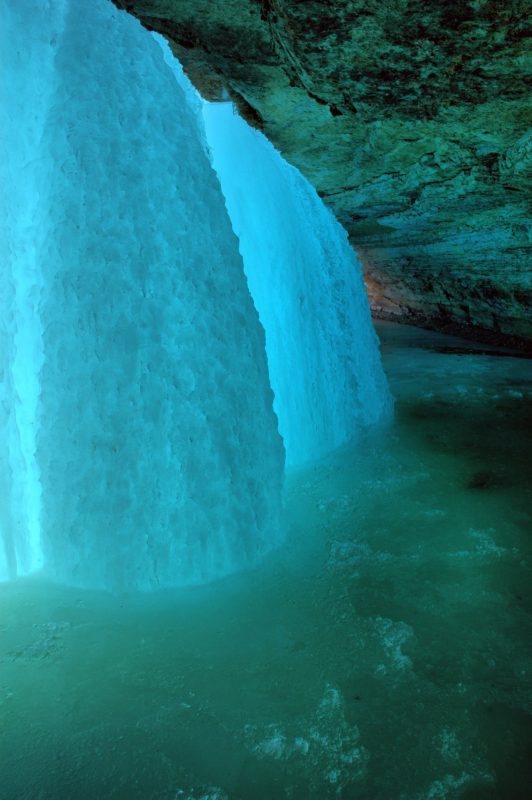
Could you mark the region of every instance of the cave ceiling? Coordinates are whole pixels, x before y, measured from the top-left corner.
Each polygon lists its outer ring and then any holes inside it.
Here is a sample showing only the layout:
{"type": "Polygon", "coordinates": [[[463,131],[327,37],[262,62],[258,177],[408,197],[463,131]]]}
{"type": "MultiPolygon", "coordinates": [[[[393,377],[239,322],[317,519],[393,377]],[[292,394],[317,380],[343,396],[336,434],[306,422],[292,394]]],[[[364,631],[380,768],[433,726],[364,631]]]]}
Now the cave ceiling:
{"type": "Polygon", "coordinates": [[[532,149],[530,82],[532,70],[530,8],[529,0],[344,0],[299,2],[295,0],[115,0],[116,4],[137,16],[148,29],[163,33],[204,98],[215,101],[230,97],[249,123],[262,130],[289,162],[300,168],[344,226],[363,264],[373,313],[378,316],[471,335],[484,340],[529,346],[532,339],[531,203],[532,149]]]}

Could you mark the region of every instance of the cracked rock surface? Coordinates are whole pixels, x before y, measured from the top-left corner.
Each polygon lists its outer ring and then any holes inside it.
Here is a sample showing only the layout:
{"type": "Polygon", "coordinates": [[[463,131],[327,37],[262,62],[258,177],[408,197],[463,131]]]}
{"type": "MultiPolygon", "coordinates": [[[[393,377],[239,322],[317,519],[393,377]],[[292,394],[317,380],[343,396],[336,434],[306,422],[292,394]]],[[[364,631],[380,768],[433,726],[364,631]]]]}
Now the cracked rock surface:
{"type": "Polygon", "coordinates": [[[498,342],[529,346],[532,341],[531,203],[532,145],[530,94],[530,7],[527,0],[262,0],[115,0],[116,4],[137,16],[145,26],[164,34],[200,92],[210,101],[230,97],[247,120],[262,130],[287,159],[306,175],[345,227],[363,263],[374,314],[498,342]]]}

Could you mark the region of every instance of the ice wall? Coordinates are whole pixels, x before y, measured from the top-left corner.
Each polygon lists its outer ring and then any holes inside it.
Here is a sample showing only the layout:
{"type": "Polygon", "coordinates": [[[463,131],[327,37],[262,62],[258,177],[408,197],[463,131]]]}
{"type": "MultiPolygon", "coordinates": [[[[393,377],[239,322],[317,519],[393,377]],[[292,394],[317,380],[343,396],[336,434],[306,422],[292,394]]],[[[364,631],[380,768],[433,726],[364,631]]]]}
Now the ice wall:
{"type": "Polygon", "coordinates": [[[41,259],[46,237],[43,198],[48,178],[47,169],[39,150],[54,83],[54,43],[63,28],[64,4],[0,0],[0,380],[0,576],[36,570],[43,564],[40,537],[40,483],[36,452],[36,428],[42,346],[39,305],[42,286],[41,259]]]}
{"type": "Polygon", "coordinates": [[[0,492],[9,497],[0,521],[12,572],[19,550],[41,548],[46,570],[61,581],[82,586],[139,589],[206,581],[247,565],[278,541],[283,452],[272,404],[262,330],[247,287],[241,259],[216,177],[205,154],[191,107],[164,62],[160,48],[139,23],[106,0],[61,0],[56,5],[33,0],[2,1],[2,22],[8,17],[11,49],[1,54],[4,82],[15,85],[25,81],[24,110],[11,97],[7,132],[16,158],[8,180],[34,181],[30,220],[13,208],[5,270],[10,277],[2,298],[3,428],[22,436],[11,411],[18,403],[15,332],[36,344],[36,356],[26,362],[30,373],[37,364],[39,381],[24,387],[26,411],[35,446],[38,475],[20,466],[22,448],[10,434],[0,492]],[[14,526],[6,510],[17,506],[21,488],[39,493],[38,542],[32,541],[28,525],[14,526]],[[29,288],[28,263],[17,245],[27,237],[36,271],[29,288]],[[33,297],[33,318],[17,301],[19,295],[33,297]]]}
{"type": "Polygon", "coordinates": [[[275,395],[274,405],[287,454],[287,464],[294,466],[317,458],[354,439],[361,430],[391,416],[392,401],[381,365],[378,343],[372,324],[361,270],[345,232],[305,178],[285,161],[262,134],[251,128],[234,112],[230,104],[204,104],[204,112],[207,137],[234,229],[238,236],[249,287],[265,331],[271,384],[275,395]]]}

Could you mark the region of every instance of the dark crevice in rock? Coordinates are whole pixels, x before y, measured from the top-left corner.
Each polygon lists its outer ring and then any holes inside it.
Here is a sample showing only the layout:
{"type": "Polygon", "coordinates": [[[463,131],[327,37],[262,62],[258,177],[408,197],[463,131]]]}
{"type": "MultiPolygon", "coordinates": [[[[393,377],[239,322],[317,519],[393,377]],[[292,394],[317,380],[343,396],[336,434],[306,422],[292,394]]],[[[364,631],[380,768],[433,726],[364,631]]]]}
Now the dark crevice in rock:
{"type": "Polygon", "coordinates": [[[240,94],[231,87],[226,87],[230,98],[236,107],[241,117],[246,120],[250,126],[262,131],[263,130],[264,122],[259,112],[240,94]]]}

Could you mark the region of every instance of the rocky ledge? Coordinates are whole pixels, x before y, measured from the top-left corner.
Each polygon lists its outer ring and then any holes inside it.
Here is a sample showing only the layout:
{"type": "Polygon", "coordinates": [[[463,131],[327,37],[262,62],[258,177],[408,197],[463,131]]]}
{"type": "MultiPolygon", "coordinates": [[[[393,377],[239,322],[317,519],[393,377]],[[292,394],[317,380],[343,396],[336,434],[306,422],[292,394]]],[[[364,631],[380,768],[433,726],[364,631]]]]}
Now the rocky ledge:
{"type": "Polygon", "coordinates": [[[528,0],[194,0],[115,0],[116,4],[137,16],[146,27],[165,34],[195,85],[210,101],[230,97],[248,121],[261,129],[291,163],[300,168],[346,228],[364,267],[374,315],[460,333],[491,341],[532,346],[531,196],[532,146],[530,95],[530,8],[528,0]]]}

